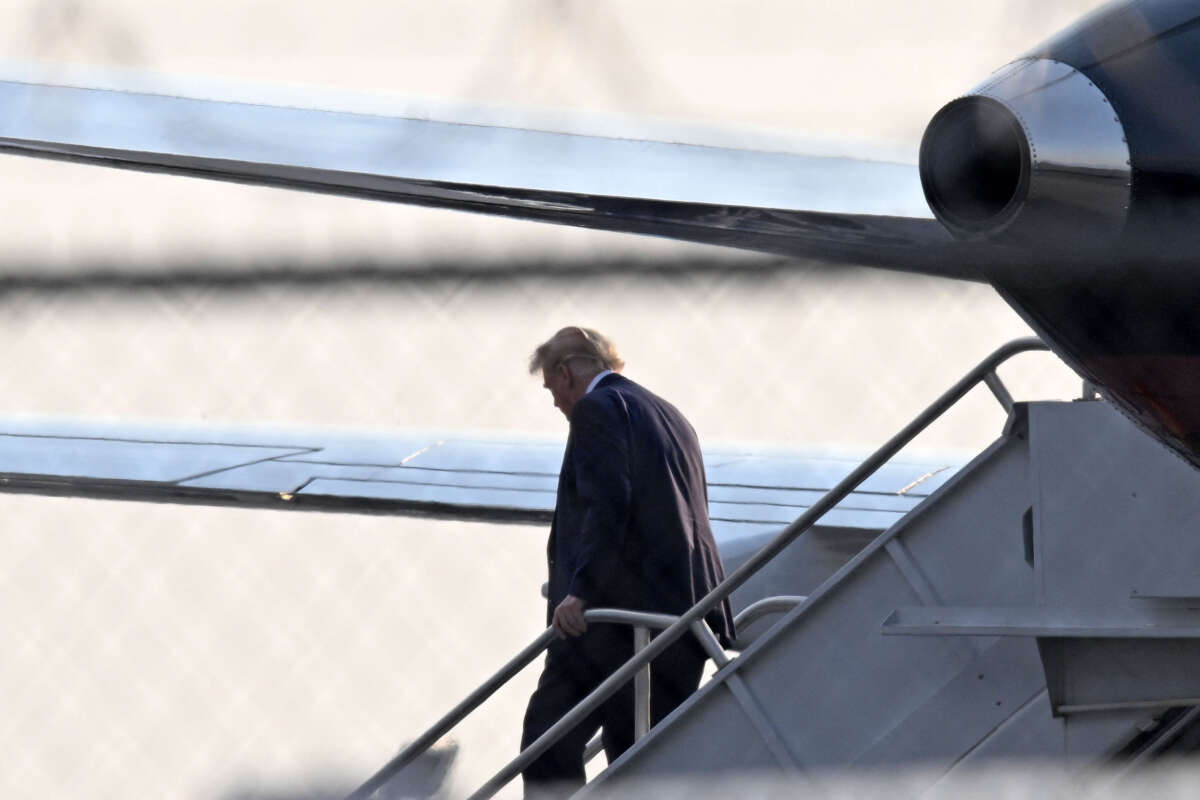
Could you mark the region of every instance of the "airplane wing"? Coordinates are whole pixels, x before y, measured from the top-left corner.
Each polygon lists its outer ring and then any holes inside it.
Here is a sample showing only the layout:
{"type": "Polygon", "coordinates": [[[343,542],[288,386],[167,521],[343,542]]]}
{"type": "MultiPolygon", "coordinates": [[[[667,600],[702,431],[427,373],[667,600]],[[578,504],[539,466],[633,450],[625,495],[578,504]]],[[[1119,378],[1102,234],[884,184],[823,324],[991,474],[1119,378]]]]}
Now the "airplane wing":
{"type": "Polygon", "coordinates": [[[645,234],[839,263],[853,263],[981,281],[977,268],[993,246],[955,241],[930,214],[915,164],[796,154],[513,127],[491,122],[436,121],[351,98],[290,88],[212,86],[182,79],[56,71],[10,66],[0,69],[0,151],[35,156],[479,212],[593,228],[645,234]]]}
{"type": "MultiPolygon", "coordinates": [[[[507,125],[499,121],[436,121],[380,101],[292,87],[262,87],[123,73],[6,66],[0,67],[0,152],[489,213],[587,227],[641,233],[788,255],[977,279],[973,263],[928,210],[915,164],[742,149],[507,125]]],[[[55,495],[287,509],[400,514],[546,524],[552,512],[563,442],[396,434],[371,435],[322,432],[159,429],[118,425],[0,421],[0,490],[55,495]]],[[[719,449],[707,450],[711,510],[719,540],[748,542],[786,526],[857,464],[859,459],[831,453],[719,449]]],[[[954,471],[946,463],[894,463],[872,478],[826,517],[824,526],[869,531],[887,528],[954,471]]]]}
{"type": "MultiPolygon", "coordinates": [[[[0,421],[0,491],[90,498],[237,506],[252,508],[394,514],[500,522],[547,524],[551,519],[564,440],[454,435],[442,438],[413,434],[286,430],[252,430],[138,426],[30,419],[0,421]]],[[[705,450],[711,513],[718,541],[725,543],[782,530],[862,460],[849,453],[724,446],[705,450]]],[[[823,518],[822,527],[875,531],[886,529],[952,475],[958,466],[953,462],[894,460],[823,518]]]]}

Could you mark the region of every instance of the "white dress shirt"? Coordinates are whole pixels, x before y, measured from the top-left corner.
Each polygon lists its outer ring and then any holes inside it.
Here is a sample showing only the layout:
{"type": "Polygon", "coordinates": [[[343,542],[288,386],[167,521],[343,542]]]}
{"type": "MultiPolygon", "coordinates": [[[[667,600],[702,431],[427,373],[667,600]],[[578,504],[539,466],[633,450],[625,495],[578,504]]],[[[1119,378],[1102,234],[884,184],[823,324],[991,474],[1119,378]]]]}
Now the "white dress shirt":
{"type": "Polygon", "coordinates": [[[613,370],[609,369],[605,369],[599,373],[592,379],[587,388],[585,394],[590,393],[602,379],[608,375],[613,374],[613,370]]]}

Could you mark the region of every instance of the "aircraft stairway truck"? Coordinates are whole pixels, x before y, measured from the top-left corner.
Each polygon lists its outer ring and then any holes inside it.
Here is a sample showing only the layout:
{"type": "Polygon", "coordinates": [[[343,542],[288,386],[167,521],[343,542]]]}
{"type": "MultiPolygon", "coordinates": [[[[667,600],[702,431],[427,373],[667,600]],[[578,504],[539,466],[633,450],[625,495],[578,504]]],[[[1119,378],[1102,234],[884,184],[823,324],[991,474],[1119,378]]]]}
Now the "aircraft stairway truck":
{"type": "MultiPolygon", "coordinates": [[[[956,773],[1003,759],[1018,759],[1075,771],[1094,766],[1132,767],[1163,753],[1192,750],[1200,738],[1200,473],[1102,401],[1015,403],[995,373],[996,366],[1016,353],[1043,347],[1027,338],[998,349],[754,557],[737,567],[717,590],[679,618],[594,609],[592,617],[664,631],[652,640],[643,632],[634,658],[472,796],[487,798],[513,779],[546,746],[626,680],[647,681],[643,665],[678,636],[697,635],[720,667],[714,677],[648,734],[648,711],[639,715],[639,741],[584,789],[584,794],[659,781],[757,773],[800,780],[834,771],[920,766],[929,785],[956,773]],[[780,553],[844,496],[978,383],[985,383],[1009,413],[1000,438],[805,597],[768,599],[749,613],[780,612],[772,626],[727,655],[701,621],[705,611],[780,553]]],[[[542,650],[552,634],[547,632],[350,796],[368,798],[542,650]]]]}

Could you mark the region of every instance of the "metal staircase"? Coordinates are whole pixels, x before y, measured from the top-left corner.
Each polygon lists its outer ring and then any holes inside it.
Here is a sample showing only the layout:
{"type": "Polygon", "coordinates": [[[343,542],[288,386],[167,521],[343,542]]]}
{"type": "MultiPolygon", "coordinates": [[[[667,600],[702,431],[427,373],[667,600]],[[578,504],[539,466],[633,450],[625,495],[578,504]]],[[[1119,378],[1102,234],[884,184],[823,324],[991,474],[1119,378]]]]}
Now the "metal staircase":
{"type": "MultiPolygon", "coordinates": [[[[1016,404],[995,373],[996,366],[1017,353],[1045,348],[1035,339],[1022,339],[994,352],[699,603],[678,618],[603,610],[588,612],[662,631],[580,704],[471,796],[491,796],[680,636],[696,635],[719,667],[716,676],[584,789],[584,793],[633,781],[755,771],[787,775],[818,769],[923,763],[935,778],[994,758],[1047,758],[1069,768],[1119,757],[1134,765],[1196,734],[1200,686],[1200,569],[1200,523],[1200,476],[1101,402],[1016,404]],[[1009,415],[1001,437],[912,512],[874,541],[806,598],[779,599],[753,609],[783,616],[731,660],[701,622],[706,611],[745,582],[977,384],[985,382],[1009,415]]],[[[549,630],[350,797],[365,799],[542,651],[549,630]]]]}
{"type": "Polygon", "coordinates": [[[1200,715],[1200,474],[1120,417],[1106,402],[1015,404],[1003,436],[924,503],[872,543],[598,778],[592,786],[710,771],[858,769],[921,764],[932,781],[999,759],[1027,759],[1073,771],[1092,765],[1132,769],[1160,753],[1195,751],[1200,715]],[[763,722],[748,720],[720,685],[736,677],[767,711],[773,742],[755,736],[763,722]],[[787,758],[775,755],[781,741],[787,758]]]}

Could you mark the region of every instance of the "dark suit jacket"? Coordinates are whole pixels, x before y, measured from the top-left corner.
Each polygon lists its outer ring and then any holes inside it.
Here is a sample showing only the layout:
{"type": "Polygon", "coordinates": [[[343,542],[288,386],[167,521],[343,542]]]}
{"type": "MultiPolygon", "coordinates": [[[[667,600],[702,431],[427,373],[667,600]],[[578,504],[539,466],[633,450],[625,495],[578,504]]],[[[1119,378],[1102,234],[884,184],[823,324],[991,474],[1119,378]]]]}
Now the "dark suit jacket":
{"type": "MultiPolygon", "coordinates": [[[[547,625],[555,607],[570,593],[583,599],[589,607],[617,607],[678,615],[686,611],[723,579],[723,570],[709,522],[705,472],[698,440],[693,428],[674,406],[619,374],[611,374],[575,404],[570,419],[570,432],[560,473],[555,512],[547,551],[550,571],[547,625]]],[[[735,634],[728,599],[707,615],[706,621],[726,646],[735,634]]]]}

